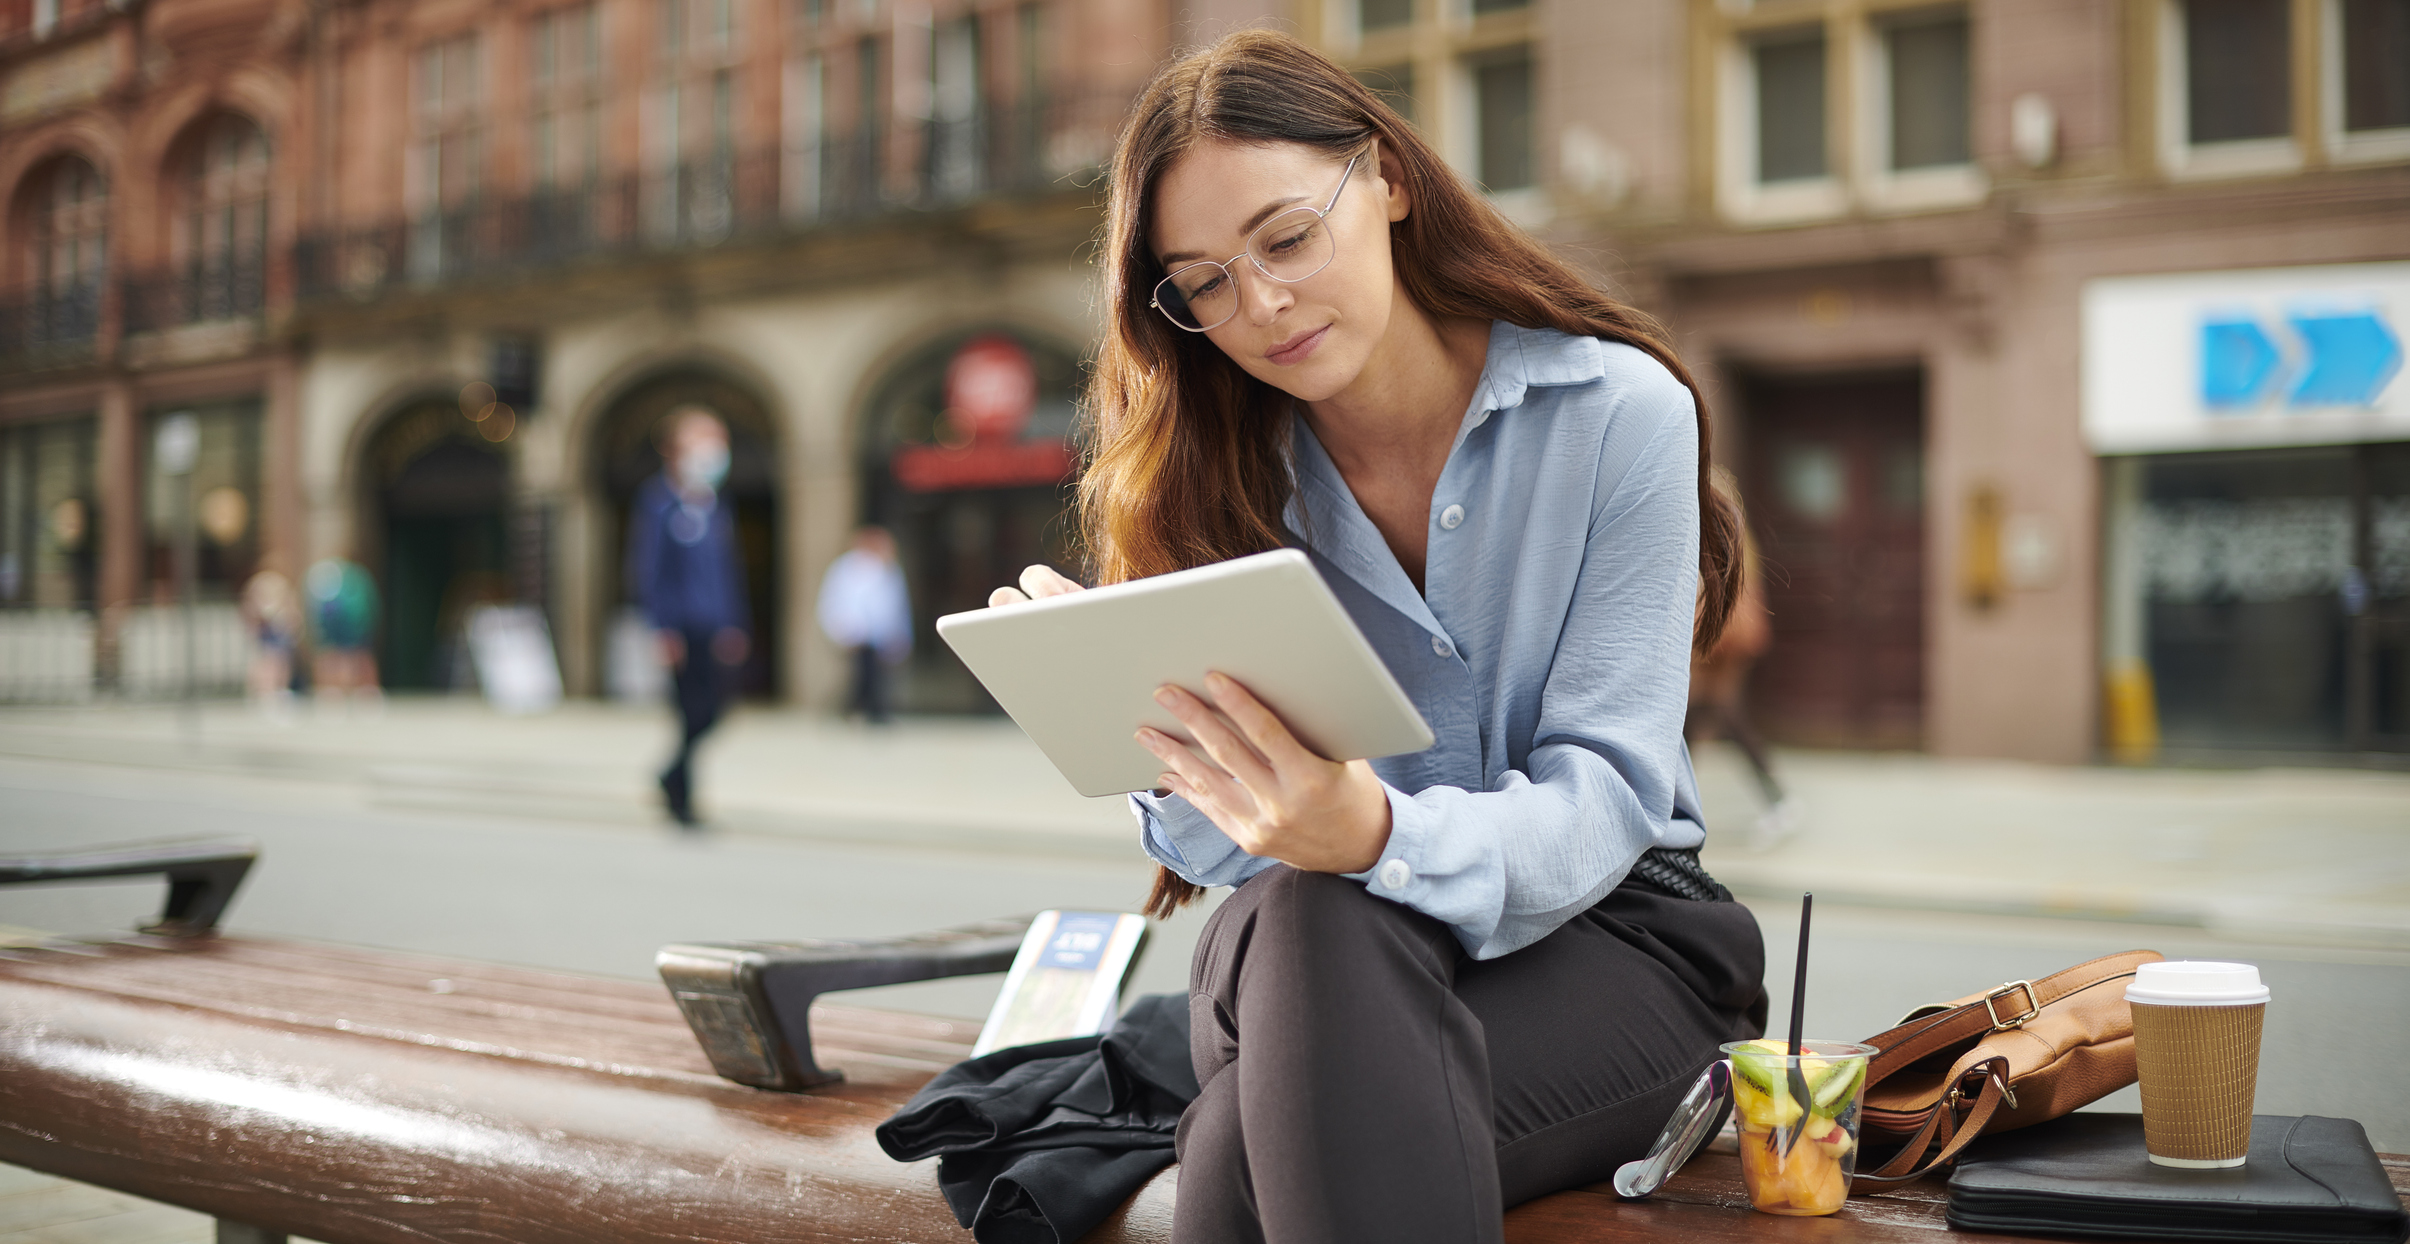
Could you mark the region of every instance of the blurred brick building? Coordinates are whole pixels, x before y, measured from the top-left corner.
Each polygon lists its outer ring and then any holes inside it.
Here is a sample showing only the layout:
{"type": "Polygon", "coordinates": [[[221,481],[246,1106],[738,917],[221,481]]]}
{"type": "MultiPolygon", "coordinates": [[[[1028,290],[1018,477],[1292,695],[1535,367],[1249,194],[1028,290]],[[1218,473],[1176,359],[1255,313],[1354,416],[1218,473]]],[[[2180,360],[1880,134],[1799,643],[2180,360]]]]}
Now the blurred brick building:
{"type": "MultiPolygon", "coordinates": [[[[764,634],[757,687],[828,704],[836,667],[807,624],[809,590],[857,520],[898,526],[924,626],[1060,538],[1060,493],[1031,473],[1066,431],[1078,356],[1095,332],[1083,246],[1095,223],[1092,181],[1127,96],[1170,48],[1267,19],[1318,43],[1394,99],[1499,205],[1672,325],[1716,400],[1723,458],[1740,473],[1767,556],[1778,640],[1750,690],[1757,715],[1789,740],[2071,760],[2102,754],[2400,756],[2410,743],[2410,391],[2397,373],[2410,281],[2410,0],[595,0],[536,3],[0,0],[0,557],[0,628],[73,649],[78,618],[97,617],[101,679],[144,687],[176,492],[146,473],[151,421],[175,409],[203,416],[204,587],[222,595],[250,568],[348,552],[386,583],[388,675],[405,686],[456,683],[458,617],[485,598],[545,603],[573,690],[612,688],[620,514],[664,410],[699,399],[737,427],[737,494],[764,634]],[[1017,348],[1038,396],[999,451],[946,416],[949,367],[1017,348]]],[[[929,643],[907,682],[913,707],[978,707],[959,670],[929,643]]]]}
{"type": "MultiPolygon", "coordinates": [[[[1144,0],[542,0],[506,5],[429,0],[8,1],[0,7],[0,192],[7,206],[0,302],[0,599],[21,697],[63,653],[129,694],[181,685],[167,596],[183,484],[153,475],[149,440],[162,416],[195,412],[204,682],[233,679],[241,646],[233,596],[250,573],[345,554],[368,566],[384,588],[381,652],[389,686],[444,688],[466,681],[460,622],[481,601],[545,604],[572,691],[645,680],[618,573],[626,500],[658,463],[651,436],[664,412],[697,401],[727,417],[738,444],[732,482],[761,634],[750,678],[755,691],[827,701],[838,690],[808,609],[819,573],[863,518],[899,527],[924,614],[967,606],[1060,538],[1058,489],[1076,359],[1091,338],[1083,245],[1095,226],[1093,178],[1127,98],[1167,50],[1168,19],[1144,0]],[[944,472],[898,483],[894,458],[967,438],[945,418],[947,364],[967,341],[996,337],[1035,395],[1001,432],[1015,453],[966,445],[944,472]]],[[[925,654],[908,701],[924,708],[975,708],[977,692],[941,654],[925,654]]]]}

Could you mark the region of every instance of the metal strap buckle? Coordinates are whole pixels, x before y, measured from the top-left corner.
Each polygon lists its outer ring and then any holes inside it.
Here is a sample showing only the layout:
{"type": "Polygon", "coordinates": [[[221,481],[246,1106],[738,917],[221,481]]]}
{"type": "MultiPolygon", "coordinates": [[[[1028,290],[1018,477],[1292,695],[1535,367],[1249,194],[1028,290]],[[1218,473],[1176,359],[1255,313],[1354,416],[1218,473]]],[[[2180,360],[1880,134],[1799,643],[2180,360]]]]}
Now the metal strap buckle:
{"type": "Polygon", "coordinates": [[[1992,1031],[2021,1027],[2023,1023],[2037,1016],[2041,1007],[2031,981],[2018,980],[2007,983],[1992,991],[1984,997],[1983,1002],[1992,1021],[1992,1031]],[[2019,990],[2025,993],[2026,1009],[2023,1014],[2004,1019],[1999,1014],[1994,1004],[1996,1000],[2019,990]]]}
{"type": "MultiPolygon", "coordinates": [[[[1996,1073],[1989,1073],[1984,1077],[2000,1085],[2005,1105],[2012,1111],[2018,1108],[2017,1096],[2004,1078],[1996,1073]]],[[[1946,1104],[1954,1111],[1964,1099],[1963,1083],[1951,1085],[1946,1096],[1946,1104]]]]}

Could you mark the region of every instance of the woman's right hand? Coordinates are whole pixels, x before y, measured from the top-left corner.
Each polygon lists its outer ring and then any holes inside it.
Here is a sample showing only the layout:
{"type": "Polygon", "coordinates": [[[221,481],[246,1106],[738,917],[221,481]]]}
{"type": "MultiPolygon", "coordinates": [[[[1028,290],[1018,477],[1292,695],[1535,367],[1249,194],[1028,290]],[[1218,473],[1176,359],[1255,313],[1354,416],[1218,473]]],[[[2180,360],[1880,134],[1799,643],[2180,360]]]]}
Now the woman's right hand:
{"type": "Polygon", "coordinates": [[[990,607],[998,607],[1085,590],[1082,585],[1043,565],[1030,565],[1019,576],[1019,587],[999,587],[992,592],[988,602],[990,607]]]}

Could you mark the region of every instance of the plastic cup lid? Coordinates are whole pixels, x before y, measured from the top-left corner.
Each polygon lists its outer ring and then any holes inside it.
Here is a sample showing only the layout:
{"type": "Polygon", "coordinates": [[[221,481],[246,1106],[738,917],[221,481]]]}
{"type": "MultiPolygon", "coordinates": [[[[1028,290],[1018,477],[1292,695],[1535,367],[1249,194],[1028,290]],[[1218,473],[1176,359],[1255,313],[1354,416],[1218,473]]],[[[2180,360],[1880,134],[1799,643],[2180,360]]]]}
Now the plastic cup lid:
{"type": "Polygon", "coordinates": [[[2243,1005],[2268,1002],[2271,995],[2253,964],[2207,961],[2168,961],[2141,964],[2125,994],[2127,1001],[2159,1005],[2243,1005]]]}

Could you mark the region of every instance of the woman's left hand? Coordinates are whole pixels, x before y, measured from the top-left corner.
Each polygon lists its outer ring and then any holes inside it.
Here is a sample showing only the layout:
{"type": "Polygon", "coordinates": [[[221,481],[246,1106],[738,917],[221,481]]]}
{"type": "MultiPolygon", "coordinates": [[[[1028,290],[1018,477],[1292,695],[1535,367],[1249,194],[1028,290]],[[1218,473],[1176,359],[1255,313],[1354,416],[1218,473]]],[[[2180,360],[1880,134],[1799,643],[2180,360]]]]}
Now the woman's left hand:
{"type": "Polygon", "coordinates": [[[1168,766],[1160,784],[1191,802],[1248,854],[1277,859],[1306,872],[1347,873],[1366,871],[1379,862],[1392,826],[1386,791],[1366,761],[1332,762],[1317,755],[1298,742],[1284,723],[1235,680],[1213,672],[1206,680],[1214,705],[1179,687],[1166,685],[1154,697],[1198,740],[1194,748],[1149,727],[1137,731],[1138,741],[1168,766]]]}

